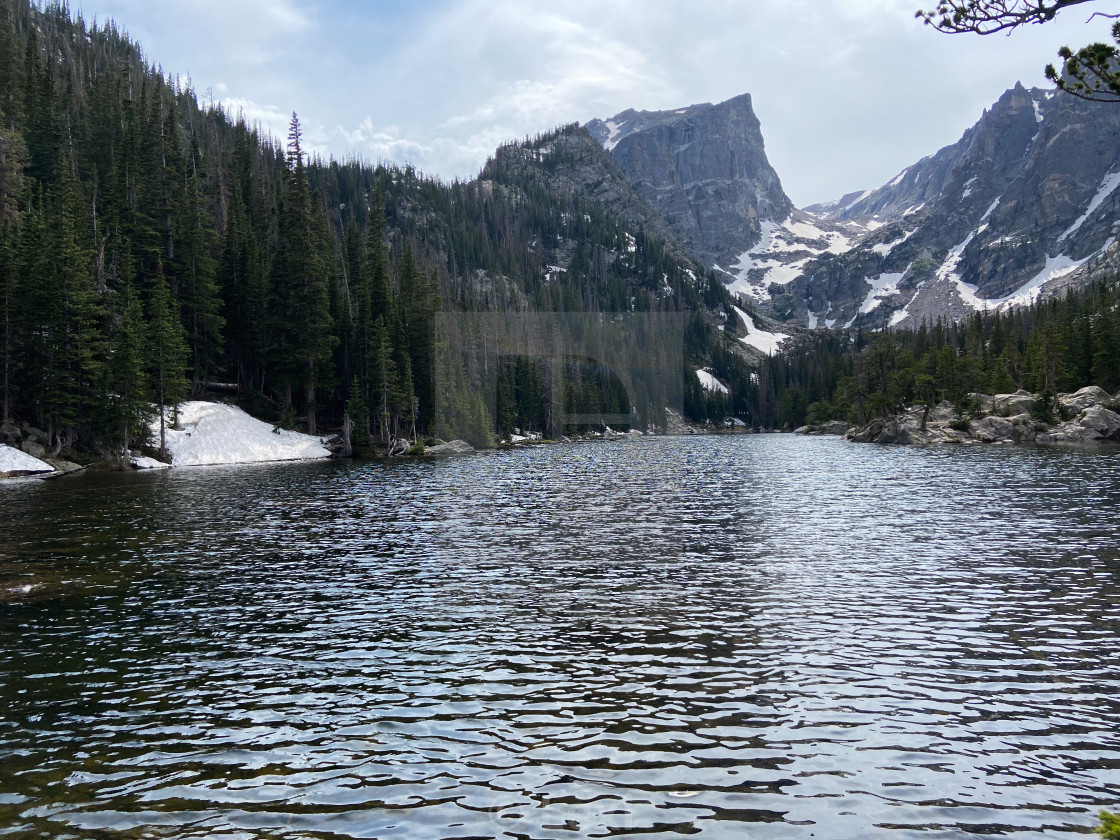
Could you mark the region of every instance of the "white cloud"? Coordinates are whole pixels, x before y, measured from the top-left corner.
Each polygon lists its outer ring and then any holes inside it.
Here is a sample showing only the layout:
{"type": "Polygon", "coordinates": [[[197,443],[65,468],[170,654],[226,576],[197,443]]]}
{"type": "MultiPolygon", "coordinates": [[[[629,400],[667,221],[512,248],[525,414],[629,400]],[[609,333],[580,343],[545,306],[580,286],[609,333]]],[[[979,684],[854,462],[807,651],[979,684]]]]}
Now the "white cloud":
{"type": "Polygon", "coordinates": [[[140,40],[150,58],[172,72],[191,72],[198,90],[216,89],[215,97],[284,137],[289,114],[297,110],[314,151],[409,162],[445,178],[473,176],[498,143],[630,108],[665,109],[752,93],[771,160],[796,203],[804,204],[884,183],[905,166],[953,141],[1014,81],[1044,85],[1041,70],[1063,42],[1076,46],[1107,37],[1106,24],[1089,24],[1073,10],[1052,23],[993,38],[940,35],[913,18],[921,0],[703,0],[651,3],[634,0],[551,0],[438,0],[424,4],[358,3],[346,0],[192,0],[171,4],[123,0],[87,0],[86,15],[110,13],[140,40]]]}

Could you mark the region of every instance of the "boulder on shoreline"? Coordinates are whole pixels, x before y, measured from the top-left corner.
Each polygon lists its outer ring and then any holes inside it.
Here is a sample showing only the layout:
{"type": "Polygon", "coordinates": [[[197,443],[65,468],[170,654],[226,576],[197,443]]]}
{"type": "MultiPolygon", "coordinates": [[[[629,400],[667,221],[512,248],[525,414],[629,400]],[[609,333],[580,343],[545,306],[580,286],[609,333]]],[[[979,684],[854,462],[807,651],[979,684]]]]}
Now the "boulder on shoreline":
{"type": "MultiPolygon", "coordinates": [[[[1093,444],[1120,443],[1120,414],[1110,408],[1120,401],[1099,387],[1091,386],[1070,394],[1060,394],[1056,401],[1064,421],[1046,422],[1033,414],[1043,402],[1040,396],[1021,390],[1013,394],[988,395],[971,394],[972,401],[981,408],[979,416],[962,417],[951,403],[943,402],[928,409],[920,404],[897,414],[872,420],[865,426],[852,429],[844,436],[850,441],[905,445],[946,443],[1047,444],[1093,444]]],[[[805,427],[798,432],[814,434],[805,427]]]]}
{"type": "Polygon", "coordinates": [[[1072,394],[1065,394],[1059,395],[1059,404],[1068,411],[1077,413],[1093,407],[1108,404],[1114,401],[1113,397],[1105,390],[1097,386],[1087,386],[1072,394]]]}
{"type": "Polygon", "coordinates": [[[800,434],[826,436],[844,436],[851,428],[850,424],[843,421],[834,420],[818,424],[810,424],[796,429],[795,433],[800,434]]]}
{"type": "Polygon", "coordinates": [[[428,456],[439,457],[446,457],[459,455],[472,454],[476,452],[475,448],[465,441],[457,439],[449,442],[443,443],[430,447],[426,447],[424,454],[428,456]]]}

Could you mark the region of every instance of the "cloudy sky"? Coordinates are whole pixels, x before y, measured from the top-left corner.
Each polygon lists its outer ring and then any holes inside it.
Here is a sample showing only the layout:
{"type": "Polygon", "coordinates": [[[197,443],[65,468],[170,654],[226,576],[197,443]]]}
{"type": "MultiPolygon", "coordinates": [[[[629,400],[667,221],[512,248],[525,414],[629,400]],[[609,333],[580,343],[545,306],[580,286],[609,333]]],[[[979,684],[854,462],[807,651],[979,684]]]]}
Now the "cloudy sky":
{"type": "Polygon", "coordinates": [[[473,177],[497,144],[570,122],[610,116],[628,108],[660,110],[752,93],[770,157],[792,199],[800,206],[882,184],[912,162],[955,140],[1014,81],[1045,87],[1042,70],[1063,43],[1075,47],[1108,38],[1108,21],[1086,21],[1096,4],[1074,7],[1052,22],[1003,36],[940,35],[913,18],[914,10],[932,0],[180,0],[70,0],[88,19],[115,19],[167,73],[189,76],[201,99],[220,101],[283,138],[291,112],[298,111],[309,147],[325,155],[405,162],[445,180],[473,177]]]}

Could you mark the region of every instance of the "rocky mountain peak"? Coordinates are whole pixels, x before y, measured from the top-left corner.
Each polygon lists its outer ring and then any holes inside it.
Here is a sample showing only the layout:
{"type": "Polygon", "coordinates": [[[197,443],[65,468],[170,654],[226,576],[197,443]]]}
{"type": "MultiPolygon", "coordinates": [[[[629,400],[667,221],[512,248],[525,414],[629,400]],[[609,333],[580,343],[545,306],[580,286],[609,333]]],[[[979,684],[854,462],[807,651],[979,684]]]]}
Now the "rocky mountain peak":
{"type": "Polygon", "coordinates": [[[1115,262],[1120,213],[1120,110],[1051,91],[1028,89],[1018,83],[1003,94],[957,142],[913,164],[880,188],[809,209],[821,220],[862,225],[870,231],[846,253],[804,264],[803,274],[787,286],[781,303],[792,318],[804,304],[808,323],[814,324],[821,309],[838,316],[838,323],[912,325],[941,317],[959,319],[974,311],[1024,305],[1100,271],[1115,262]]]}
{"type": "Polygon", "coordinates": [[[760,122],[754,112],[750,94],[744,94],[717,104],[704,103],[667,111],[624,111],[606,120],[594,119],[585,128],[608,152],[650,204],[664,217],[668,226],[685,247],[708,265],[730,265],[762,239],[762,222],[785,220],[794,208],[766,157],[760,122]]]}

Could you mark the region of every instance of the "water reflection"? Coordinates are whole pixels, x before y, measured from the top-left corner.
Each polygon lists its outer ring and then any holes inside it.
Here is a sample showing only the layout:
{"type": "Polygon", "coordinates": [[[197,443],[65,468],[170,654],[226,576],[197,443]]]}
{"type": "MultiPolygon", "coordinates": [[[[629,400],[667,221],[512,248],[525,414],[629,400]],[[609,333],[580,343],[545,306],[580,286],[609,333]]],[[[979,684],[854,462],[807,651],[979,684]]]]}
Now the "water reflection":
{"type": "Polygon", "coordinates": [[[1051,837],[1085,830],[1098,806],[1120,802],[1118,630],[1120,459],[1114,455],[1003,449],[887,449],[784,436],[668,439],[500,452],[440,463],[276,465],[26,483],[1,487],[0,588],[32,586],[0,601],[0,728],[0,836],[227,837],[604,837],[616,834],[844,838],[1051,837]]]}

